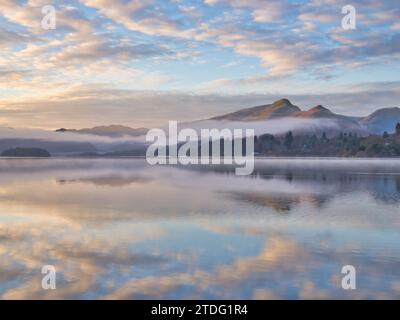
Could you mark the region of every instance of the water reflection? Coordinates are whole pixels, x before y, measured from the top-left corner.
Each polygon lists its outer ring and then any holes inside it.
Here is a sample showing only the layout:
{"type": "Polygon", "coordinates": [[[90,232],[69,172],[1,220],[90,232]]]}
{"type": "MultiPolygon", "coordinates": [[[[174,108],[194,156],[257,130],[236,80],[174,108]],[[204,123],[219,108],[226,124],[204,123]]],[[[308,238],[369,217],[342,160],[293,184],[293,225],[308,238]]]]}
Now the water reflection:
{"type": "Polygon", "coordinates": [[[40,298],[124,298],[135,299],[158,298],[236,298],[272,299],[287,298],[298,299],[321,298],[400,298],[400,209],[400,161],[390,160],[321,161],[317,160],[257,160],[254,176],[238,178],[228,167],[150,167],[143,160],[125,159],[96,160],[92,159],[46,159],[42,160],[0,160],[0,297],[5,299],[40,298]],[[349,292],[341,289],[341,266],[352,263],[357,269],[357,290],[349,292]],[[48,291],[41,289],[41,266],[53,264],[57,270],[57,289],[48,291]]]}

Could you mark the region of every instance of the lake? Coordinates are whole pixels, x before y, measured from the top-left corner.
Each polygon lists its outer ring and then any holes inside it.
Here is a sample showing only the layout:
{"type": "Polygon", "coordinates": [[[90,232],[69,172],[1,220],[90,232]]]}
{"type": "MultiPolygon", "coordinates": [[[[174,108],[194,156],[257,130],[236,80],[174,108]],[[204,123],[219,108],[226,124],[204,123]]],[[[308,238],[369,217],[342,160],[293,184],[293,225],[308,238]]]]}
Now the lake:
{"type": "Polygon", "coordinates": [[[142,159],[0,159],[0,298],[5,299],[278,299],[400,299],[400,160],[280,159],[257,159],[254,174],[250,176],[235,176],[232,168],[221,166],[185,167],[173,166],[150,166],[142,159]],[[41,285],[43,265],[53,265],[56,270],[56,290],[44,290],[41,285]],[[344,290],[340,284],[344,275],[340,272],[345,265],[353,265],[356,271],[356,290],[344,290]]]}

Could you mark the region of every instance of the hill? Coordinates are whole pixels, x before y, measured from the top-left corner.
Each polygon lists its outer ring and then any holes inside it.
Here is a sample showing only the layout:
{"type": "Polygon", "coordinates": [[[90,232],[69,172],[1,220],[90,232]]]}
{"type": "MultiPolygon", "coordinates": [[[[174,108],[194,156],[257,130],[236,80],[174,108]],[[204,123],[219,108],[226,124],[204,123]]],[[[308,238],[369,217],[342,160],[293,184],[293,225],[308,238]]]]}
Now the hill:
{"type": "Polygon", "coordinates": [[[390,129],[394,128],[396,124],[400,119],[400,107],[395,107],[393,108],[386,108],[380,109],[374,112],[360,121],[361,123],[369,128],[369,131],[377,134],[381,134],[385,131],[391,132],[390,129]]]}
{"type": "Polygon", "coordinates": [[[135,137],[147,134],[148,128],[133,128],[125,126],[119,125],[109,125],[107,126],[98,126],[91,128],[75,129],[71,129],[61,128],[54,131],[59,132],[69,132],[81,134],[88,134],[101,136],[105,136],[114,138],[116,137],[131,136],[135,137]]]}

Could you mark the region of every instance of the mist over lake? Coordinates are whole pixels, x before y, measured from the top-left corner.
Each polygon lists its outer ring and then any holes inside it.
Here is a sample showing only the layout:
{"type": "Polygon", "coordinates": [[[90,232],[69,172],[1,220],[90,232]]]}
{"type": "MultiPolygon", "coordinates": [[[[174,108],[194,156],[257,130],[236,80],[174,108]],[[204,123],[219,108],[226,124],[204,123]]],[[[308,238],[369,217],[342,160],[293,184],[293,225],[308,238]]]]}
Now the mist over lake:
{"type": "Polygon", "coordinates": [[[400,299],[400,159],[363,159],[356,160],[304,158],[257,158],[253,175],[236,177],[233,168],[225,166],[149,166],[144,159],[0,159],[0,299],[94,298],[105,299],[123,298],[132,299],[289,299],[333,298],[338,299],[400,299]],[[54,265],[57,271],[57,290],[42,290],[42,265],[54,265]],[[341,269],[344,265],[353,265],[357,271],[357,290],[343,290],[341,269]]]}

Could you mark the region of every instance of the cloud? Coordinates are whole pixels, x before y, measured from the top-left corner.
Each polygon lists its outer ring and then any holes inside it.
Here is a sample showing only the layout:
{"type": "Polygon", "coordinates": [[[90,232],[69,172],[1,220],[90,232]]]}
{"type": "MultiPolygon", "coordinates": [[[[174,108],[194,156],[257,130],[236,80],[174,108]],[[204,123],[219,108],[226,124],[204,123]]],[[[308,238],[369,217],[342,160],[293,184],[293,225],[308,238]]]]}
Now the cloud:
{"type": "MultiPolygon", "coordinates": [[[[129,30],[136,31],[151,35],[179,36],[181,32],[180,21],[169,18],[156,2],[151,0],[145,1],[133,1],[128,3],[120,0],[113,1],[103,0],[82,0],[81,2],[87,6],[95,8],[107,17],[116,22],[123,25],[129,30]]],[[[175,7],[171,2],[170,5],[175,7]]]]}
{"type": "MultiPolygon", "coordinates": [[[[398,53],[396,35],[385,36],[380,29],[371,30],[363,28],[352,34],[340,28],[343,37],[342,43],[350,44],[354,46],[334,46],[326,37],[324,32],[320,32],[326,23],[327,30],[334,30],[340,26],[342,17],[339,4],[328,1],[312,1],[301,7],[288,2],[278,1],[230,1],[218,0],[206,2],[210,5],[222,4],[229,5],[235,8],[251,8],[255,22],[280,22],[278,26],[268,26],[268,28],[255,28],[253,33],[238,41],[224,41],[225,34],[232,33],[232,26],[228,28],[223,25],[217,28],[217,44],[233,48],[238,54],[258,57],[261,61],[269,76],[293,76],[295,73],[311,69],[316,65],[321,69],[329,70],[326,66],[335,66],[341,68],[346,68],[357,62],[363,61],[378,64],[381,56],[390,56],[398,53]],[[316,25],[320,26],[317,33],[311,32],[316,29],[316,25]],[[371,31],[376,34],[371,42],[371,31]],[[282,23],[281,16],[285,19],[282,23]],[[323,2],[325,8],[321,8],[323,2]],[[267,32],[272,30],[276,32],[267,32]]],[[[369,1],[365,3],[354,3],[358,11],[358,18],[363,17],[367,20],[371,28],[384,21],[395,21],[398,14],[393,2],[389,1],[378,4],[369,1]],[[375,15],[376,19],[372,21],[367,17],[377,11],[379,15],[375,15]]],[[[234,33],[241,34],[245,32],[241,21],[234,23],[234,33]]],[[[337,36],[332,32],[332,40],[338,40],[337,36]]]]}
{"type": "Polygon", "coordinates": [[[132,61],[163,57],[168,58],[175,55],[172,50],[160,43],[140,40],[134,37],[114,36],[112,32],[103,30],[107,22],[100,17],[89,18],[84,11],[79,10],[76,3],[72,2],[70,6],[60,4],[56,7],[57,29],[53,31],[42,30],[40,22],[43,17],[41,9],[45,2],[41,1],[29,1],[25,4],[18,4],[7,2],[0,4],[3,10],[3,14],[6,19],[24,28],[24,33],[10,30],[0,32],[0,38],[5,39],[1,43],[10,53],[6,56],[0,56],[0,62],[5,65],[12,65],[15,70],[29,70],[30,74],[20,72],[18,77],[10,78],[6,81],[0,79],[4,83],[4,87],[28,89],[45,94],[50,90],[42,88],[44,83],[58,83],[59,87],[61,79],[66,83],[73,84],[95,77],[103,76],[110,81],[122,74],[138,72],[136,68],[129,66],[132,61]],[[99,76],[99,68],[107,62],[107,70],[103,69],[99,76]],[[22,44],[16,48],[17,44],[22,44]]]}
{"type": "Polygon", "coordinates": [[[397,20],[400,14],[395,1],[352,1],[357,10],[357,28],[354,32],[341,29],[341,7],[347,1],[311,0],[299,4],[292,1],[234,0],[211,0],[185,4],[175,1],[158,2],[154,1],[88,0],[56,1],[57,30],[43,30],[40,25],[42,17],[41,8],[48,2],[40,0],[20,2],[5,0],[0,3],[2,18],[0,28],[0,78],[2,101],[0,124],[14,126],[17,121],[32,126],[48,123],[48,127],[62,126],[67,119],[72,121],[72,126],[88,126],[106,123],[107,119],[126,124],[151,125],[173,118],[190,120],[220,113],[237,108],[271,101],[270,96],[294,96],[306,104],[323,103],[353,114],[365,113],[360,107],[370,112],[375,105],[398,105],[398,94],[396,89],[373,90],[373,93],[359,92],[352,98],[348,92],[335,91],[330,99],[322,89],[377,74],[381,82],[398,79],[395,73],[400,50],[397,20]],[[98,86],[91,94],[86,90],[87,97],[81,97],[82,91],[76,87],[98,86]],[[115,99],[105,99],[103,89],[109,97],[112,91],[115,99]],[[166,98],[165,108],[159,97],[166,98]],[[204,106],[199,101],[216,104],[204,106]],[[314,92],[310,96],[301,91],[314,92]],[[182,100],[189,106],[184,108],[182,100]],[[151,90],[154,98],[149,98],[151,90]],[[222,93],[217,98],[215,92],[222,93]]]}
{"type": "Polygon", "coordinates": [[[143,58],[161,55],[169,52],[163,48],[147,44],[130,45],[121,43],[116,46],[111,46],[111,44],[104,41],[94,41],[92,42],[85,42],[77,48],[75,47],[70,47],[56,55],[51,59],[57,63],[70,64],[72,63],[83,64],[91,63],[105,58],[109,59],[124,60],[130,60],[143,58]]]}
{"type": "Polygon", "coordinates": [[[0,44],[1,48],[14,47],[15,45],[27,43],[35,41],[35,38],[30,36],[29,34],[26,34],[13,31],[4,29],[0,29],[0,44]]]}

